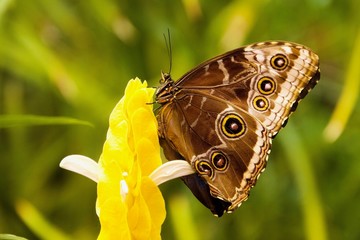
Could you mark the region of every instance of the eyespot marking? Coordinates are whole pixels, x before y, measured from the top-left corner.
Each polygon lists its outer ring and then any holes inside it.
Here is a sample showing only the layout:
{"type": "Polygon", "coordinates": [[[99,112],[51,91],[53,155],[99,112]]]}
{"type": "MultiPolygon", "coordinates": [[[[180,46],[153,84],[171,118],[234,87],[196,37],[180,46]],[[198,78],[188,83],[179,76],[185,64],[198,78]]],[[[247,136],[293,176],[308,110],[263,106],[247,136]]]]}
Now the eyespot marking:
{"type": "Polygon", "coordinates": [[[222,132],[226,137],[231,138],[237,138],[241,136],[245,133],[246,127],[246,125],[243,119],[239,116],[233,113],[227,115],[222,119],[221,124],[221,128],[222,132]]]}
{"type": "Polygon", "coordinates": [[[227,158],[223,153],[219,152],[215,152],[211,155],[211,159],[212,163],[216,170],[222,171],[226,170],[229,164],[229,162],[227,158]]]}
{"type": "Polygon", "coordinates": [[[200,161],[196,161],[195,166],[196,171],[200,174],[202,175],[206,175],[210,178],[212,178],[214,174],[214,172],[212,168],[209,163],[203,160],[198,160],[200,161]]]}
{"type": "Polygon", "coordinates": [[[275,90],[276,89],[276,85],[275,81],[271,78],[267,77],[263,77],[258,81],[257,86],[258,89],[261,94],[268,95],[272,94],[275,90]]]}
{"type": "Polygon", "coordinates": [[[270,61],[270,65],[276,70],[280,71],[285,69],[288,65],[289,63],[288,59],[285,55],[281,54],[276,54],[276,55],[272,57],[270,61]]]}
{"type": "Polygon", "coordinates": [[[268,109],[269,105],[269,103],[267,99],[265,97],[261,96],[256,96],[253,100],[253,106],[256,110],[260,111],[264,111],[268,109]]]}

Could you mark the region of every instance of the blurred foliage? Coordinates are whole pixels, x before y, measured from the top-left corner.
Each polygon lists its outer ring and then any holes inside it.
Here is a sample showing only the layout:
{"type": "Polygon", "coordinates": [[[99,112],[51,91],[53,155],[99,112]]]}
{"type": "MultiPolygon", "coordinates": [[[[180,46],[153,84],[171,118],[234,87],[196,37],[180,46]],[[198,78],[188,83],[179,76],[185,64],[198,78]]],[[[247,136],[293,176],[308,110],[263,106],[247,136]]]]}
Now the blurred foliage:
{"type": "Polygon", "coordinates": [[[99,231],[99,223],[95,213],[96,185],[89,180],[58,168],[59,161],[66,155],[77,153],[97,159],[100,155],[107,128],[109,113],[121,96],[128,80],[136,76],[148,80],[151,86],[157,86],[161,70],[168,71],[169,63],[163,36],[170,28],[173,64],[172,75],[176,79],[200,62],[225,51],[253,42],[268,40],[286,40],[300,43],[310,47],[320,55],[322,76],[318,86],[302,103],[286,127],[275,140],[267,169],[254,189],[248,201],[232,214],[227,214],[220,219],[216,218],[194,198],[179,179],[160,186],[168,206],[168,216],[163,226],[162,239],[360,239],[360,158],[359,154],[360,118],[359,90],[360,0],[301,0],[208,1],[202,0],[98,1],[44,0],[30,1],[0,0],[0,113],[3,120],[8,116],[48,116],[56,122],[41,125],[19,118],[14,119],[24,123],[14,127],[0,126],[0,233],[7,233],[32,239],[95,239],[99,231]],[[56,121],[57,117],[77,119],[91,123],[94,127],[83,125],[59,125],[56,121]]]}

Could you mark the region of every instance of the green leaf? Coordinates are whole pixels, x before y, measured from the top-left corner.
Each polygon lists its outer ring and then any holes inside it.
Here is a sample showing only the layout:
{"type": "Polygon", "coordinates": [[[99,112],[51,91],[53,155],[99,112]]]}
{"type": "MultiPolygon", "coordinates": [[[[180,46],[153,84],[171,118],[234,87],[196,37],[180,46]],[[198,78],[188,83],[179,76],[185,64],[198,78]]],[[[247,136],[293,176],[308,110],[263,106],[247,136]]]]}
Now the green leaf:
{"type": "Polygon", "coordinates": [[[0,128],[5,128],[23,126],[49,125],[77,125],[94,126],[89,122],[80,120],[72,118],[64,117],[41,116],[38,115],[0,115],[0,128]]]}
{"type": "Polygon", "coordinates": [[[348,67],[344,81],[344,84],[342,92],[335,109],[327,126],[324,131],[324,136],[326,140],[330,142],[334,142],[343,132],[349,120],[351,115],[355,110],[357,102],[358,102],[360,85],[360,70],[359,66],[360,62],[360,28],[357,33],[357,37],[355,40],[351,58],[349,62],[348,67]]]}
{"type": "Polygon", "coordinates": [[[26,238],[20,237],[15,235],[9,234],[0,234],[0,240],[27,240],[26,238]]]}
{"type": "Polygon", "coordinates": [[[288,160],[293,171],[293,174],[298,187],[302,202],[302,204],[304,227],[307,238],[305,239],[314,240],[324,240],[328,239],[327,234],[328,236],[324,210],[325,204],[321,201],[320,192],[318,188],[311,158],[305,146],[304,142],[294,124],[290,123],[286,127],[287,134],[284,134],[279,137],[280,143],[282,143],[284,147],[283,148],[286,155],[286,159],[288,160]]]}
{"type": "Polygon", "coordinates": [[[43,215],[38,209],[29,202],[25,200],[18,200],[16,203],[16,210],[19,216],[23,221],[27,227],[33,231],[40,239],[49,240],[68,240],[72,238],[68,236],[55,226],[47,219],[43,215]]]}

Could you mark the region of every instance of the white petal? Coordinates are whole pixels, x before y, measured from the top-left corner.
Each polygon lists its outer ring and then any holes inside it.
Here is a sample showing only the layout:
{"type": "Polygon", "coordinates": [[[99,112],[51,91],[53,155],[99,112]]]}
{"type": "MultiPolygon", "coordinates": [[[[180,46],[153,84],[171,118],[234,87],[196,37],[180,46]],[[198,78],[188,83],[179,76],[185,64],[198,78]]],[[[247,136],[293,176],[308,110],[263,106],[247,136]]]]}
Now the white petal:
{"type": "Polygon", "coordinates": [[[172,160],[163,164],[152,172],[149,177],[158,185],[159,185],[167,181],[180,177],[192,174],[195,172],[194,170],[189,163],[184,160],[172,160]]]}
{"type": "Polygon", "coordinates": [[[129,188],[125,180],[121,180],[120,183],[120,195],[122,196],[122,200],[125,202],[127,194],[128,194],[129,190],[129,188]]]}
{"type": "Polygon", "coordinates": [[[98,197],[96,200],[96,213],[99,218],[100,216],[100,212],[101,212],[100,208],[98,204],[98,197]]]}
{"type": "Polygon", "coordinates": [[[60,167],[65,169],[82,175],[96,182],[98,182],[99,176],[100,171],[98,163],[93,160],[92,159],[82,155],[72,155],[65,157],[60,163],[60,167]]]}

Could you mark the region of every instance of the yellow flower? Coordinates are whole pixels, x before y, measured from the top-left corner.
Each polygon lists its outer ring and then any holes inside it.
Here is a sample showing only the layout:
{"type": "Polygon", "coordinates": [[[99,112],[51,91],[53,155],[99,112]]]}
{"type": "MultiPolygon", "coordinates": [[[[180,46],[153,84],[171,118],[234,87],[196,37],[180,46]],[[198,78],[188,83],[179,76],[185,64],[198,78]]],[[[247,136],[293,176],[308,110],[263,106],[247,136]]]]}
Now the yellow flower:
{"type": "Polygon", "coordinates": [[[157,124],[151,105],[154,89],[148,88],[146,82],[142,83],[139,79],[129,81],[124,96],[116,106],[110,115],[109,128],[100,159],[98,163],[84,156],[78,155],[72,155],[63,159],[59,166],[84,175],[98,183],[98,197],[96,207],[101,225],[101,229],[98,239],[160,239],[161,226],[166,216],[164,200],[157,185],[171,179],[193,173],[193,169],[186,161],[180,160],[171,161],[161,165],[160,150],[157,134],[157,124]]]}

